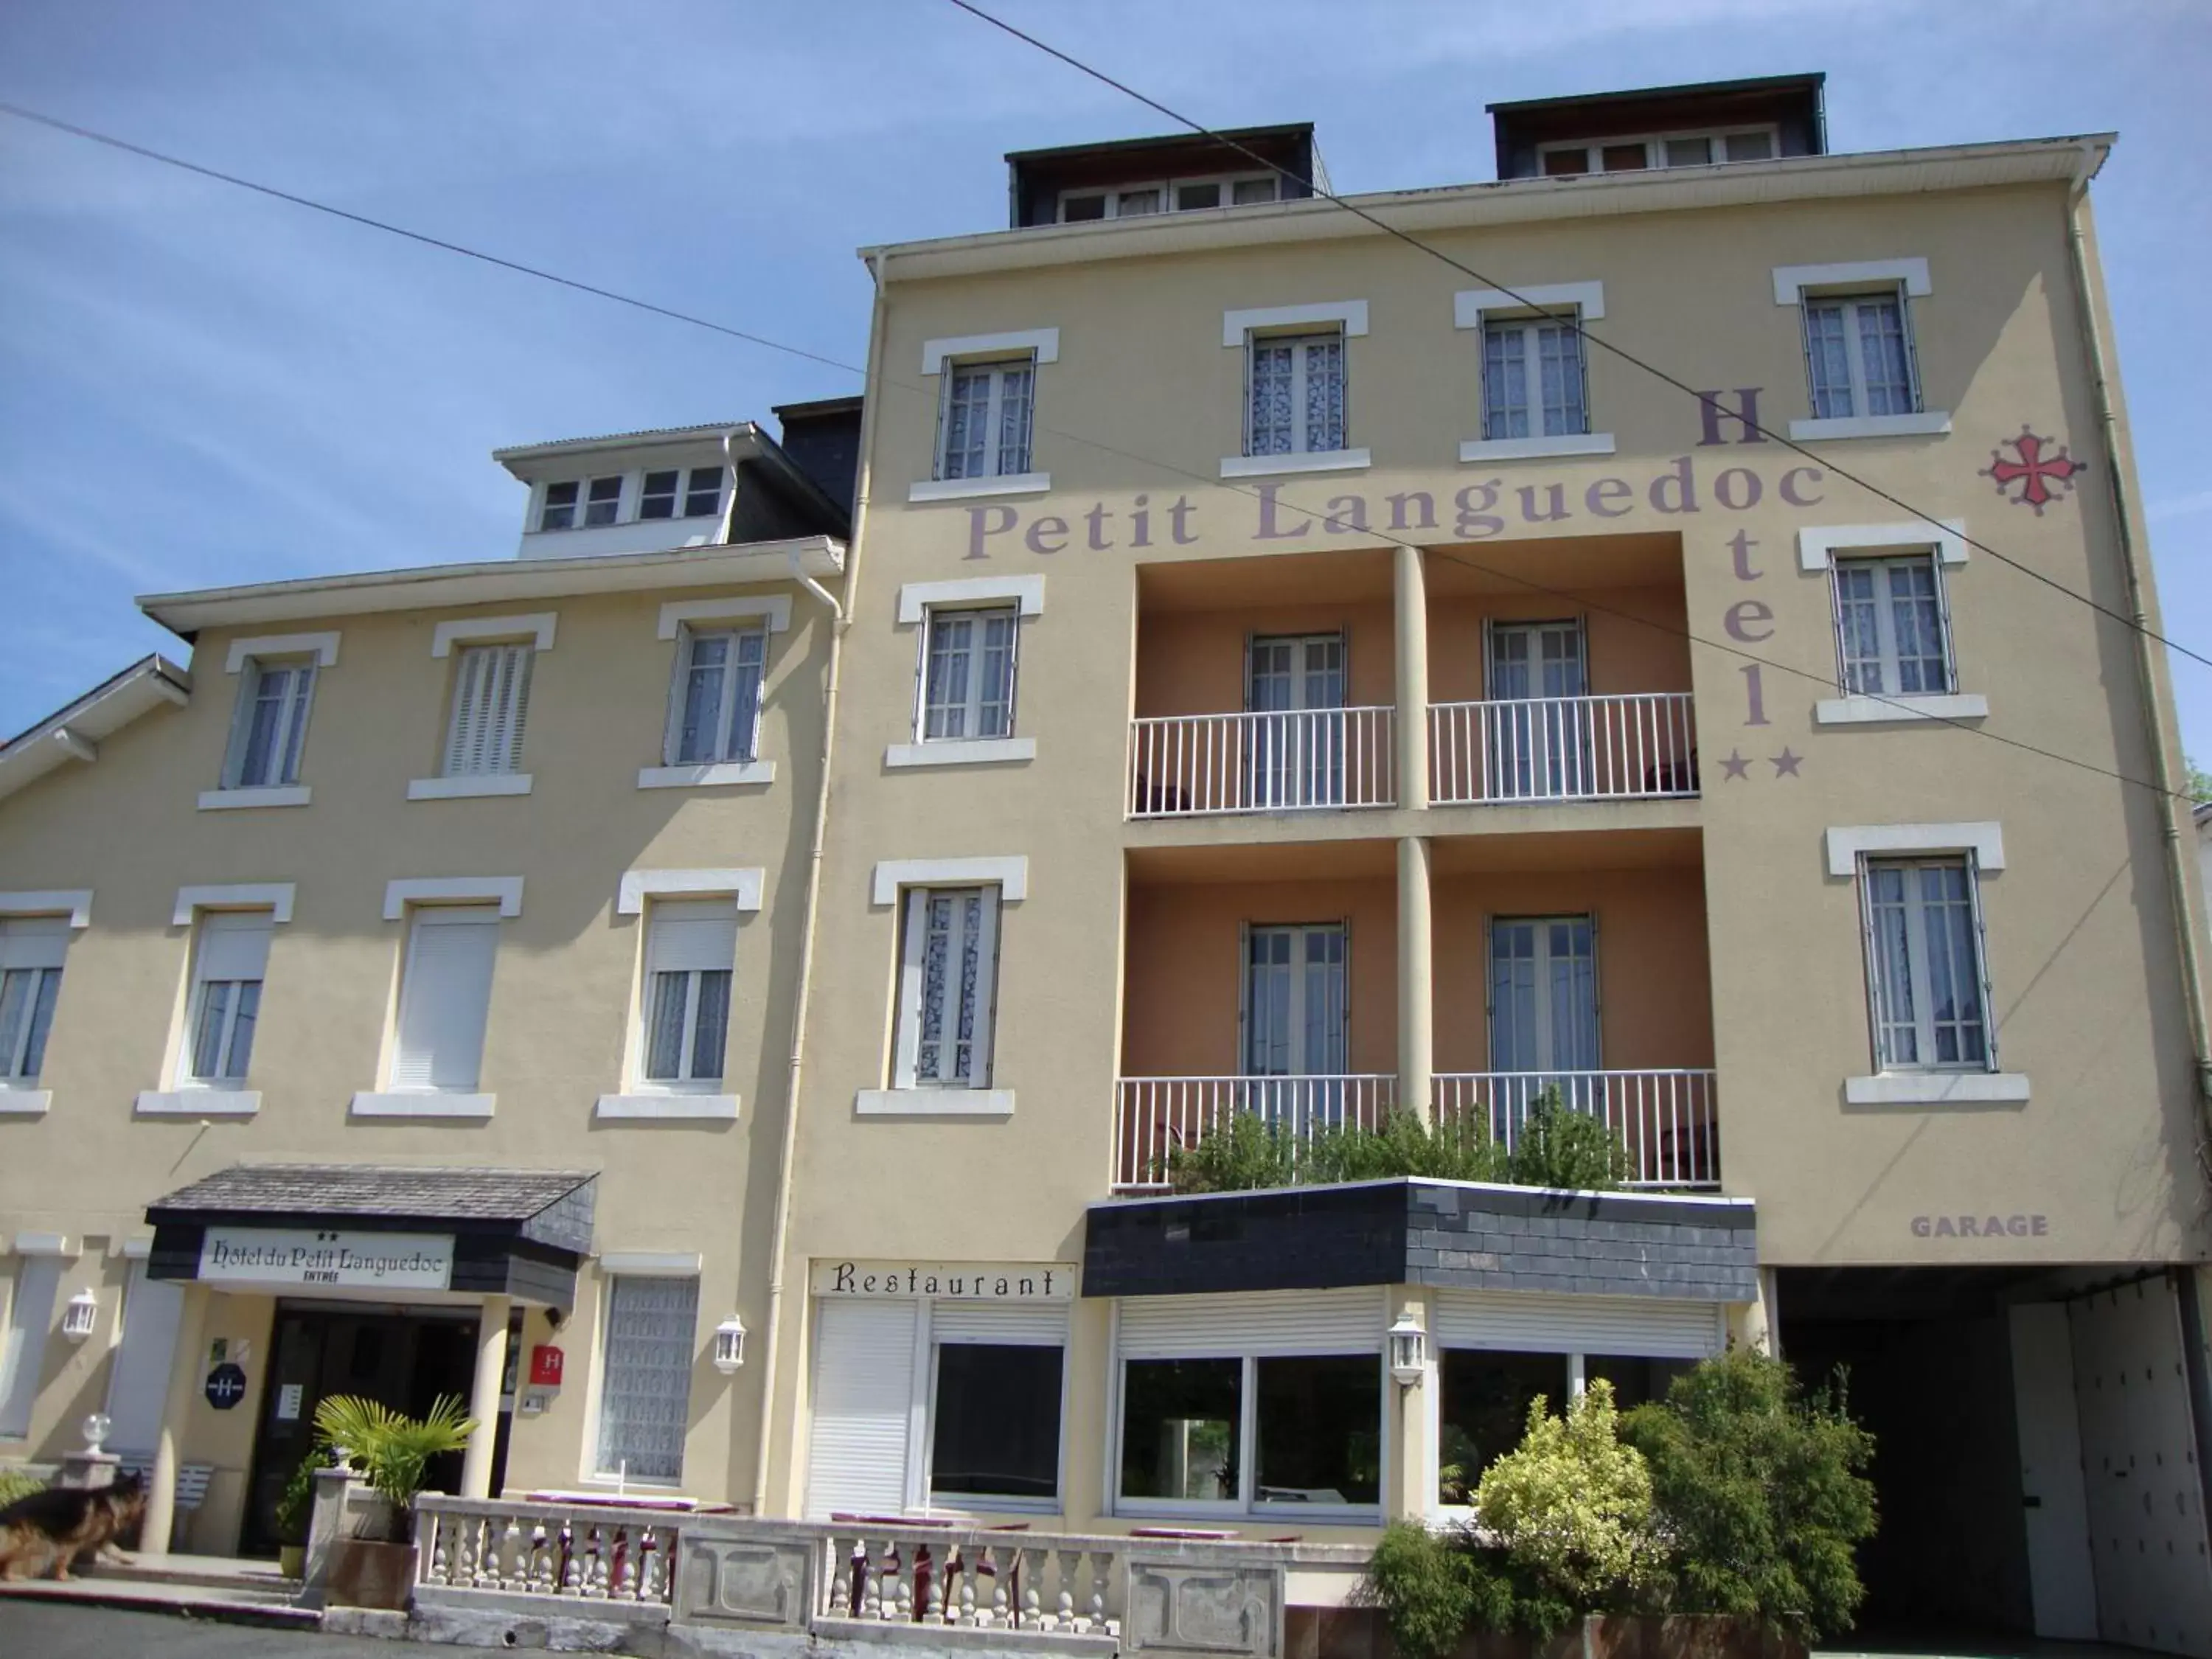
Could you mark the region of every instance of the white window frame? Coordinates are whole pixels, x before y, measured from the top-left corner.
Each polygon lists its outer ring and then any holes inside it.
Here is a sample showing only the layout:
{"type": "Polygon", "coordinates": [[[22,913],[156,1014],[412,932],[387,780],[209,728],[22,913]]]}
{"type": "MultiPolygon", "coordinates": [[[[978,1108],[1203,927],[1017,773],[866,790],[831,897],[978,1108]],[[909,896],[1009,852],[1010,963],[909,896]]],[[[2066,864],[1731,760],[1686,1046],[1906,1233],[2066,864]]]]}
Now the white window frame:
{"type": "Polygon", "coordinates": [[[16,973],[32,975],[20,1027],[13,1035],[9,1051],[0,1054],[0,1114],[43,1113],[50,1103],[51,1091],[40,1086],[52,1039],[52,1024],[66,978],[66,957],[76,931],[72,916],[55,911],[41,913],[0,909],[0,988],[16,973]],[[38,1007],[50,974],[53,983],[47,1026],[40,1039],[41,1065],[33,1070],[27,1066],[38,1007]]]}
{"type": "Polygon", "coordinates": [[[1538,145],[1537,176],[1546,178],[1618,176],[1642,172],[1674,171],[1666,160],[1667,145],[1674,142],[1705,139],[1723,153],[1704,162],[1684,162],[1681,167],[1735,165],[1782,159],[1780,129],[1775,123],[1753,123],[1709,128],[1696,128],[1623,135],[1585,140],[1555,141],[1538,145]],[[1764,133],[1771,139],[1771,155],[1733,163],[1725,155],[1727,138],[1764,133]],[[1646,165],[1643,169],[1614,169],[1610,174],[1602,166],[1603,150],[1632,143],[1641,143],[1645,146],[1646,165]],[[1543,164],[1551,155],[1583,151],[1587,167],[1583,173],[1550,174],[1543,164]]]}
{"type": "Polygon", "coordinates": [[[1254,331],[1248,337],[1243,393],[1243,458],[1275,462],[1315,455],[1338,456],[1348,453],[1352,419],[1349,394],[1349,356],[1347,337],[1341,329],[1254,331]],[[1252,417],[1252,395],[1257,352],[1262,349],[1286,347],[1291,350],[1291,447],[1288,451],[1256,454],[1252,417]],[[1334,345],[1339,363],[1345,444],[1327,450],[1313,448],[1308,424],[1308,400],[1312,375],[1312,355],[1316,346],[1334,345]]]}
{"type": "Polygon", "coordinates": [[[643,960],[632,1013],[636,1039],[634,1052],[633,1090],[638,1093],[720,1095],[724,1092],[732,1014],[736,1006],[736,948],[739,912],[734,898],[681,897],[657,895],[644,915],[643,960]],[[656,930],[674,921],[721,921],[726,912],[731,939],[730,961],[726,968],[666,968],[660,965],[656,930]],[[650,1075],[651,1051],[662,975],[682,976],[684,1008],[676,1074],[661,1079],[650,1075]],[[726,1049],[712,1075],[696,1074],[695,1069],[702,975],[717,970],[729,975],[721,1023],[726,1049]],[[678,914],[678,907],[714,907],[717,914],[687,916],[678,914]]]}
{"type": "MultiPolygon", "coordinates": [[[[644,1024],[653,973],[649,909],[658,902],[726,898],[733,908],[740,935],[744,918],[762,908],[765,877],[763,867],[640,870],[625,872],[618,885],[615,915],[642,918],[646,925],[639,940],[637,980],[631,995],[622,1091],[598,1097],[594,1116],[605,1120],[734,1121],[740,1115],[741,1097],[728,1090],[728,1049],[725,1051],[725,1077],[719,1082],[684,1080],[673,1084],[645,1080],[643,1073],[647,1033],[644,1024]]],[[[734,1038],[736,947],[732,947],[732,1021],[726,1025],[726,1043],[734,1038]]]]}
{"type": "Polygon", "coordinates": [[[985,601],[931,605],[926,609],[921,632],[913,727],[915,743],[921,745],[967,744],[995,746],[1012,743],[1018,715],[1018,694],[1023,608],[1018,600],[1010,603],[985,601]],[[929,732],[931,669],[945,623],[957,620],[974,624],[965,695],[957,708],[963,727],[961,732],[933,737],[929,732]],[[984,707],[981,635],[994,619],[1008,623],[1006,731],[987,735],[980,731],[984,707]]]}
{"type": "Polygon", "coordinates": [[[1034,477],[1035,416],[1038,381],[1036,354],[1031,352],[967,357],[946,362],[940,378],[937,432],[931,482],[940,484],[988,485],[1000,480],[1025,480],[1034,477]],[[988,390],[984,407],[983,471],[956,477],[948,476],[951,416],[955,390],[962,375],[988,374],[988,390]],[[1007,374],[1019,369],[1029,374],[1029,392],[1019,467],[1007,471],[1000,436],[1007,374]]]}
{"type": "MultiPolygon", "coordinates": [[[[1909,700],[1952,696],[1958,690],[1958,674],[1951,633],[1948,600],[1941,560],[1931,547],[1926,550],[1839,554],[1832,562],[1829,586],[1832,603],[1832,624],[1836,646],[1838,688],[1844,697],[1863,696],[1909,700]],[[1936,616],[1937,645],[1943,683],[1942,691],[1933,692],[1886,689],[1877,693],[1856,693],[1850,684],[1850,665],[1844,623],[1843,577],[1846,569],[1881,571],[1923,565],[1929,574],[1936,616]]],[[[1893,601],[1884,577],[1877,574],[1875,615],[1878,651],[1875,661],[1886,682],[1901,682],[1901,663],[1897,645],[1893,601]]]]}
{"type": "MultiPolygon", "coordinates": [[[[1454,295],[1454,326],[1476,335],[1475,411],[1477,431],[1486,431],[1486,337],[1491,320],[1540,325],[1545,319],[1536,313],[1571,314],[1577,327],[1606,316],[1604,285],[1601,280],[1521,285],[1510,291],[1485,289],[1457,291],[1454,295]]],[[[1582,343],[1585,432],[1497,440],[1484,436],[1461,441],[1458,457],[1462,463],[1479,464],[1557,456],[1614,453],[1617,444],[1612,433],[1595,431],[1587,342],[1582,343]]]]}
{"type": "Polygon", "coordinates": [[[711,621],[703,618],[679,623],[663,745],[663,765],[667,768],[749,766],[757,761],[768,667],[769,628],[763,622],[735,618],[711,621]],[[722,665],[723,681],[708,755],[686,758],[680,754],[683,723],[694,653],[700,640],[714,636],[730,641],[729,659],[722,665]],[[738,690],[743,679],[739,659],[749,643],[757,650],[751,696],[739,707],[738,690]]]}
{"type": "Polygon", "coordinates": [[[1858,859],[1857,880],[1867,980],[1870,1043],[1879,1073],[1886,1075],[1990,1073],[1998,1072],[1997,1030],[1979,890],[1979,873],[1972,851],[1863,853],[1858,859]],[[1927,904],[1910,878],[1911,872],[1936,868],[1959,870],[1963,873],[1984,1056],[1980,1060],[1943,1061],[1932,1057],[1936,1046],[1927,904]],[[1903,902],[1906,927],[1905,970],[1915,1007],[1914,1037],[1921,1059],[1901,1062],[1886,1054],[1881,949],[1875,924],[1872,877],[1876,869],[1907,872],[1903,902]]]}
{"type": "Polygon", "coordinates": [[[496,1094],[481,1090],[483,1044],[488,1038],[493,996],[496,994],[498,953],[505,940],[495,942],[491,976],[486,989],[483,1029],[478,1034],[477,1086],[472,1089],[397,1085],[391,1080],[398,1061],[419,926],[455,925],[455,920],[433,920],[450,915],[449,907],[493,907],[500,923],[520,915],[524,880],[521,877],[397,878],[386,884],[383,918],[404,923],[407,930],[401,941],[399,972],[393,987],[380,1070],[385,1086],[354,1094],[349,1109],[356,1117],[483,1119],[494,1115],[496,1094]]]}
{"type": "Polygon", "coordinates": [[[1481,337],[1481,400],[1485,443],[1516,441],[1514,434],[1492,434],[1489,430],[1491,364],[1487,347],[1492,338],[1511,335],[1519,337],[1524,388],[1524,414],[1533,430],[1519,436],[1519,440],[1555,440],[1589,436],[1590,427],[1588,367],[1581,334],[1580,313],[1532,313],[1518,315],[1499,315],[1486,318],[1481,337]],[[1575,374],[1579,385],[1580,428],[1556,432],[1541,430],[1550,416],[1541,391],[1541,331],[1547,328],[1559,328],[1574,342],[1575,374]]]}
{"type": "Polygon", "coordinates": [[[556,635],[557,613],[544,612],[526,615],[446,620],[434,625],[432,658],[453,657],[458,646],[463,657],[449,678],[437,775],[410,781],[406,798],[416,800],[531,793],[533,785],[532,775],[520,768],[536,654],[551,649],[556,635]],[[505,770],[451,770],[459,732],[468,651],[480,647],[514,650],[521,665],[512,713],[513,732],[507,757],[514,763],[505,770]]]}
{"type": "MultiPolygon", "coordinates": [[[[1349,393],[1351,356],[1349,341],[1369,333],[1369,305],[1363,299],[1224,311],[1222,345],[1243,352],[1239,421],[1240,454],[1222,458],[1219,475],[1225,478],[1325,471],[1364,470],[1372,465],[1369,448],[1348,446],[1353,423],[1349,393]],[[1346,448],[1317,451],[1295,448],[1287,453],[1252,455],[1251,396],[1255,344],[1287,337],[1307,342],[1333,333],[1338,335],[1343,368],[1346,448]]],[[[1304,419],[1303,355],[1294,368],[1293,412],[1297,432],[1303,434],[1304,419]]]]}
{"type": "Polygon", "coordinates": [[[313,656],[256,655],[248,659],[242,670],[221,786],[226,791],[246,790],[262,792],[300,788],[297,763],[304,757],[304,744],[320,669],[313,656]],[[285,692],[269,748],[270,775],[251,779],[245,776],[252,732],[264,683],[273,670],[298,675],[285,692]]]}
{"type": "MultiPolygon", "coordinates": [[[[1036,370],[1058,361],[1060,333],[1055,325],[984,334],[925,339],[921,349],[921,373],[925,377],[945,376],[939,392],[939,421],[933,440],[930,477],[909,485],[908,501],[923,502],[1048,492],[1052,485],[1049,472],[1036,471],[1017,474],[992,474],[971,478],[945,479],[941,477],[945,423],[943,412],[951,395],[951,372],[959,365],[1017,360],[1027,353],[1036,370]]],[[[1036,465],[1036,408],[1042,390],[1042,374],[1032,372],[1030,401],[1030,465],[1036,465]]]]}
{"type": "Polygon", "coordinates": [[[1087,185],[1061,189],[1055,202],[1055,222],[1099,222],[1123,217],[1154,217],[1173,213],[1217,210],[1235,206],[1274,205],[1284,200],[1279,178],[1273,172],[1265,170],[1230,173],[1209,174],[1105,185],[1087,185]],[[1118,210],[1121,195],[1154,189],[1160,191],[1162,206],[1152,212],[1123,216],[1118,210]],[[1223,198],[1212,208],[1182,206],[1179,198],[1184,189],[1208,185],[1219,185],[1223,198]],[[1095,197],[1103,198],[1104,210],[1100,220],[1074,221],[1067,216],[1069,202],[1095,197]],[[1263,202],[1237,203],[1233,199],[1237,185],[1266,181],[1275,186],[1275,193],[1263,202]]]}
{"type": "Polygon", "coordinates": [[[601,1260],[600,1327],[594,1346],[590,1430],[584,1459],[583,1479],[592,1486],[613,1483],[668,1491],[680,1490],[689,1453],[690,1416],[693,1407],[699,1353],[699,1272],[696,1259],[684,1272],[640,1258],[638,1267],[633,1268],[611,1255],[601,1260]],[[645,1475],[627,1472],[620,1467],[603,1468],[609,1390],[609,1357],[614,1347],[614,1314],[617,1284],[623,1280],[647,1279],[688,1282],[693,1286],[692,1328],[689,1345],[691,1364],[685,1375],[684,1441],[674,1476],[645,1475]]]}
{"type": "Polygon", "coordinates": [[[179,1047],[175,1074],[179,1091],[238,1091],[246,1088],[247,1073],[227,1070],[235,1037],[241,998],[233,997],[222,1015],[222,1029],[217,1042],[217,1070],[210,1075],[200,1075],[197,1067],[199,1027],[212,986],[255,985],[254,1031],[249,1043],[258,1041],[260,999],[267,978],[266,957],[278,921],[274,910],[203,910],[197,918],[192,951],[191,988],[179,1047]],[[214,980],[207,977],[212,934],[246,930],[250,918],[252,930],[264,933],[262,972],[259,978],[214,980]]]}
{"type": "Polygon", "coordinates": [[[1802,349],[1806,366],[1808,404],[1814,395],[1812,323],[1815,312],[1833,308],[1841,311],[1845,346],[1846,393],[1851,407],[1843,414],[1821,416],[1815,408],[1813,418],[1825,422],[1866,419],[1894,419],[1919,415],[1923,410],[1911,307],[1903,283],[1802,293],[1802,349]],[[1863,355],[1865,334],[1870,307],[1893,303],[1899,316],[1908,410],[1875,414],[1869,409],[1870,396],[1863,355]]]}
{"type": "Polygon", "coordinates": [[[1967,563],[1968,548],[1964,520],[1946,520],[1935,526],[1925,522],[1880,525],[1803,526],[1797,532],[1799,566],[1803,574],[1816,575],[1828,584],[1832,631],[1836,639],[1838,696],[1815,702],[1814,723],[1824,726],[1969,720],[1986,718],[1990,711],[1986,696],[1961,691],[1950,615],[1949,571],[1967,563]],[[1939,611],[1951,689],[1947,694],[1852,694],[1844,680],[1840,599],[1833,568],[1844,561],[1932,555],[1935,562],[1939,611]]]}
{"type": "Polygon", "coordinates": [[[1790,421],[1789,435],[1795,440],[1870,439],[1949,434],[1953,425],[1949,412],[1928,409],[1920,371],[1911,303],[1933,293],[1929,260],[1917,256],[1775,267],[1771,274],[1776,305],[1784,307],[1825,303],[1840,299],[1897,292],[1914,413],[1874,416],[1863,414],[1863,368],[1856,349],[1856,334],[1850,356],[1855,410],[1850,416],[1820,417],[1810,414],[1811,379],[1808,323],[1802,314],[1798,321],[1800,357],[1805,364],[1808,416],[1790,421]]]}
{"type": "Polygon", "coordinates": [[[1000,948],[1000,915],[1004,900],[1001,888],[988,883],[914,885],[901,891],[902,922],[893,1074],[893,1090],[990,1093],[995,1035],[1000,948]],[[934,1041],[945,1062],[950,1063],[960,1013],[957,963],[966,940],[964,926],[957,928],[948,942],[948,981],[942,1006],[942,1029],[933,1037],[922,1030],[924,961],[927,952],[928,907],[934,897],[963,898],[980,895],[976,1034],[970,1044],[969,1073],[966,1080],[938,1073],[926,1078],[920,1073],[920,1048],[925,1041],[934,1041]]]}
{"type": "Polygon", "coordinates": [[[584,474],[574,477],[547,481],[538,487],[535,514],[532,521],[535,533],[556,533],[592,528],[605,528],[634,516],[635,478],[641,475],[626,472],[584,474]],[[611,481],[616,485],[614,514],[611,518],[594,523],[587,517],[595,486],[611,481]],[[576,492],[574,500],[564,507],[574,515],[569,524],[549,525],[545,520],[552,507],[549,497],[554,489],[573,487],[576,492]]]}
{"type": "Polygon", "coordinates": [[[680,523],[693,520],[720,517],[729,493],[729,469],[720,461],[698,465],[644,465],[637,469],[635,521],[680,523]],[[645,512],[648,498],[647,481],[661,473],[673,474],[677,481],[671,501],[670,514],[649,515],[645,512]],[[699,492],[694,479],[702,472],[712,472],[716,477],[714,505],[701,512],[690,511],[690,501],[699,492]]]}

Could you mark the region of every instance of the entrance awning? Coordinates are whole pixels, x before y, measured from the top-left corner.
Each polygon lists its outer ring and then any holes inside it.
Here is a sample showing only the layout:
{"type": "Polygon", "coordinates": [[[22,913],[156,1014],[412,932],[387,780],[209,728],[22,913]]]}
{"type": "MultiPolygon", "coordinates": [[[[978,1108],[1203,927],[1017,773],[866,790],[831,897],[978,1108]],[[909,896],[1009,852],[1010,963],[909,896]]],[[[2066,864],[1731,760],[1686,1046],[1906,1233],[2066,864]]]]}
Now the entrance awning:
{"type": "Polygon", "coordinates": [[[241,1164],[211,1175],[149,1204],[145,1217],[155,1228],[149,1275],[264,1293],[363,1295],[398,1301],[419,1293],[499,1294],[565,1310],[574,1305],[575,1272],[592,1245],[596,1176],[591,1172],[465,1168],[410,1168],[310,1164],[241,1164]]]}

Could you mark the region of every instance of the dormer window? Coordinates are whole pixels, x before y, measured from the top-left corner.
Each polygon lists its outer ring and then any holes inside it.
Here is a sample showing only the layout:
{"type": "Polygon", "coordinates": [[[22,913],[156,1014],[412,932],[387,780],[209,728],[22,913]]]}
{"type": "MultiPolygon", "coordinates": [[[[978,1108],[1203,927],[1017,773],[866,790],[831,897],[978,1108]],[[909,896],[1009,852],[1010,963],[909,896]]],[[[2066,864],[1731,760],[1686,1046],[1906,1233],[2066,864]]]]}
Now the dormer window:
{"type": "Polygon", "coordinates": [[[1633,136],[1544,144],[1540,150],[1542,173],[1548,178],[1769,160],[1778,154],[1778,129],[1770,125],[1742,128],[1633,136]]]}
{"type": "Polygon", "coordinates": [[[1278,178],[1273,173],[1158,181],[1116,187],[1072,190],[1061,192],[1059,216],[1064,223],[1149,216],[1166,210],[1183,211],[1276,202],[1279,197],[1278,178]]]}
{"type": "Polygon", "coordinates": [[[726,469],[720,465],[702,467],[656,469],[545,484],[536,528],[542,532],[610,526],[630,520],[659,520],[715,517],[721,512],[726,469]]]}
{"type": "Polygon", "coordinates": [[[644,473],[638,518],[644,520],[715,516],[720,510],[724,469],[720,466],[690,468],[688,474],[678,469],[651,471],[644,473]]]}
{"type": "Polygon", "coordinates": [[[547,485],[538,528],[544,531],[611,525],[618,520],[623,479],[620,474],[583,481],[572,481],[547,485]]]}

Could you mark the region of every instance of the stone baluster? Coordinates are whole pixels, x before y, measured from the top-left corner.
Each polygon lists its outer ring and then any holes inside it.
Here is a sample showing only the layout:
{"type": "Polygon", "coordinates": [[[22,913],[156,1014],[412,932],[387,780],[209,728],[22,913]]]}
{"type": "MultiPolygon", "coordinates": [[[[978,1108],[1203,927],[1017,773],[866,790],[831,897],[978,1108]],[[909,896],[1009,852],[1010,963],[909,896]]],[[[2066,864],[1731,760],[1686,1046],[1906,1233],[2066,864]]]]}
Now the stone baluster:
{"type": "Polygon", "coordinates": [[[664,1540],[658,1528],[648,1528],[641,1530],[639,1545],[638,1599],[642,1601],[659,1602],[666,1600],[663,1581],[665,1558],[673,1559],[673,1540],[666,1540],[668,1547],[664,1549],[664,1540]]]}
{"type": "Polygon", "coordinates": [[[856,1583],[854,1574],[858,1552],[846,1553],[842,1550],[838,1538],[833,1534],[824,1541],[832,1577],[827,1610],[829,1616],[839,1618],[851,1616],[856,1583]]]}
{"type": "Polygon", "coordinates": [[[497,1552],[497,1569],[493,1587],[513,1591],[526,1589],[527,1576],[526,1548],[520,1516],[510,1513],[501,1532],[501,1539],[497,1552]]]}
{"type": "Polygon", "coordinates": [[[606,1598],[606,1562],[605,1559],[603,1529],[595,1521],[586,1527],[582,1548],[584,1558],[584,1595],[586,1599],[603,1600],[606,1598]]]}
{"type": "Polygon", "coordinates": [[[554,1551],[543,1518],[534,1523],[528,1548],[528,1576],[526,1588],[532,1593],[551,1595],[556,1592],[554,1551]]]}
{"type": "Polygon", "coordinates": [[[461,1586],[473,1585],[477,1581],[477,1571],[481,1539],[482,1519],[473,1516],[455,1517],[459,1538],[459,1555],[454,1576],[451,1582],[461,1586]]]}
{"type": "Polygon", "coordinates": [[[883,1573],[866,1556],[864,1545],[856,1543],[855,1562],[865,1586],[859,1616],[864,1620],[880,1620],[883,1616],[883,1573]]]}
{"type": "Polygon", "coordinates": [[[1075,1593],[1078,1568],[1085,1558],[1083,1552],[1062,1549],[1058,1555],[1058,1580],[1054,1616],[1046,1628],[1064,1633],[1073,1633],[1077,1632],[1075,1593]]]}
{"type": "Polygon", "coordinates": [[[572,1517],[563,1517],[559,1537],[559,1574],[562,1594],[580,1597],[584,1592],[582,1555],[577,1545],[572,1517]]]}
{"type": "Polygon", "coordinates": [[[1044,1620],[1042,1601],[1047,1553],[1042,1548],[1023,1549],[1018,1558],[1021,1564],[1018,1581],[1020,1600],[1019,1621],[1023,1627],[1034,1631],[1051,1628],[1044,1620]]]}
{"type": "Polygon", "coordinates": [[[616,1528],[611,1544],[611,1598],[621,1601],[635,1601],[636,1597],[636,1581],[635,1550],[627,1528],[616,1528]]]}
{"type": "Polygon", "coordinates": [[[976,1576],[967,1551],[963,1548],[958,1557],[960,1562],[959,1589],[959,1609],[957,1618],[957,1626],[974,1628],[977,1621],[976,1599],[976,1576]]]}
{"type": "Polygon", "coordinates": [[[438,1586],[450,1583],[451,1564],[451,1528],[443,1516],[432,1516],[431,1521],[432,1534],[426,1558],[428,1564],[423,1581],[438,1586]]]}

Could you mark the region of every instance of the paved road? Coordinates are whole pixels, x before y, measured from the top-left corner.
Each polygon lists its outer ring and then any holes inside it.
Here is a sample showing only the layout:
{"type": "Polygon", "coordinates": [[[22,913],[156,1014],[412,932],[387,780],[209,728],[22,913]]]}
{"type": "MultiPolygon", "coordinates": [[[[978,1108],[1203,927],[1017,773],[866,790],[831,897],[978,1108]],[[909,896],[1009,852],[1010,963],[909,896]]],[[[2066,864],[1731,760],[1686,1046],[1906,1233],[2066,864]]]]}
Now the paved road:
{"type": "Polygon", "coordinates": [[[445,1646],[226,1625],[164,1614],[119,1611],[88,1606],[36,1602],[0,1598],[0,1655],[8,1659],[400,1659],[401,1656],[436,1655],[453,1659],[467,1650],[445,1646]]]}

